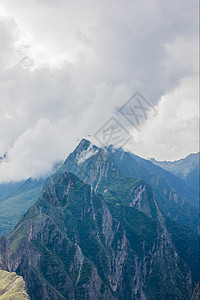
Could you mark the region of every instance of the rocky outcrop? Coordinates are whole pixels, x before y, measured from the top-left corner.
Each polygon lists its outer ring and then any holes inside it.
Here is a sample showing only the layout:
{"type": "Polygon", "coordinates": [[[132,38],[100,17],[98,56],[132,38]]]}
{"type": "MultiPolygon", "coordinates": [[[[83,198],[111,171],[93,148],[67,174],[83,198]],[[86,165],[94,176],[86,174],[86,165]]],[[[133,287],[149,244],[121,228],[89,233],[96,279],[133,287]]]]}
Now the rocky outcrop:
{"type": "Polygon", "coordinates": [[[134,207],[141,211],[150,217],[152,217],[152,210],[150,205],[150,201],[151,201],[148,196],[147,191],[148,188],[147,185],[141,184],[134,190],[134,192],[131,198],[131,203],[130,201],[129,205],[134,207]]]}
{"type": "Polygon", "coordinates": [[[9,272],[1,270],[0,271],[0,300],[11,300],[15,299],[16,300],[30,300],[30,299],[27,293],[25,283],[22,277],[13,272],[9,272]]]}
{"type": "Polygon", "coordinates": [[[10,268],[9,261],[9,254],[10,256],[9,246],[8,242],[5,236],[1,236],[0,239],[0,300],[30,300],[26,290],[26,286],[24,281],[22,277],[17,275],[15,272],[8,272],[9,268],[10,268]]]}

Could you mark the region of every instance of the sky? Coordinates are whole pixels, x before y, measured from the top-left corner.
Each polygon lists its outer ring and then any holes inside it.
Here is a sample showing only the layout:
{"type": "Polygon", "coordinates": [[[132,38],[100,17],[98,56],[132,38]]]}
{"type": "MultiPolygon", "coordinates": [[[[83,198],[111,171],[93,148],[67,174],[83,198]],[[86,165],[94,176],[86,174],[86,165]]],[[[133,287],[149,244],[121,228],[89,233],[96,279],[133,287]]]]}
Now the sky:
{"type": "Polygon", "coordinates": [[[130,151],[145,158],[153,157],[159,160],[176,160],[198,151],[198,110],[198,0],[101,0],[0,0],[0,157],[6,156],[0,160],[0,182],[17,181],[31,177],[35,178],[49,174],[56,163],[65,159],[83,137],[90,139],[95,143],[99,143],[98,134],[104,132],[107,125],[113,122],[124,130],[124,134],[131,137],[124,146],[130,151]],[[128,99],[137,92],[141,94],[149,114],[139,118],[139,123],[129,121],[121,112],[128,99]]]}

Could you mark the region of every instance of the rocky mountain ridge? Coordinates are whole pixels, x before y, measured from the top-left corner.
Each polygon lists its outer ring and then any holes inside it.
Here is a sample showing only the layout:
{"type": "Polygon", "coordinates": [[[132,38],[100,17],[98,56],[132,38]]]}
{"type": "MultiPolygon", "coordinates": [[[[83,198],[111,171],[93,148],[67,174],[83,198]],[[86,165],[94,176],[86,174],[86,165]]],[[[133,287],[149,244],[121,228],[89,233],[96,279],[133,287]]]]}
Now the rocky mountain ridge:
{"type": "MultiPolygon", "coordinates": [[[[38,199],[20,220],[13,230],[7,237],[0,237],[0,246],[1,268],[6,271],[15,272],[24,278],[30,298],[34,300],[59,299],[145,299],[151,300],[190,299],[199,278],[198,265],[198,235],[190,229],[173,220],[169,214],[171,207],[164,212],[161,199],[169,200],[168,191],[163,192],[163,185],[160,190],[155,188],[163,181],[164,187],[168,186],[169,192],[173,195],[177,194],[165,181],[165,177],[155,173],[153,168],[138,160],[123,151],[109,147],[105,149],[96,147],[87,140],[83,140],[54,175],[50,176],[46,181],[41,194],[38,199]]],[[[180,196],[173,198],[173,202],[178,203],[180,209],[180,196]]]]}
{"type": "Polygon", "coordinates": [[[199,217],[197,207],[191,203],[196,202],[194,194],[190,195],[190,191],[186,188],[184,183],[174,175],[153,164],[149,161],[143,159],[121,149],[116,149],[111,146],[104,148],[99,148],[97,147],[87,140],[83,139],[74,151],[67,158],[62,166],[52,178],[50,179],[57,178],[61,172],[68,171],[74,173],[85,182],[92,185],[95,191],[102,192],[101,185],[102,180],[102,186],[107,185],[107,177],[112,178],[113,174],[116,177],[124,176],[135,179],[142,179],[152,187],[158,202],[160,209],[167,215],[174,220],[185,226],[187,226],[196,231],[198,231],[198,223],[199,217]],[[187,195],[187,199],[179,194],[187,195]]]}
{"type": "Polygon", "coordinates": [[[139,183],[135,189],[133,201],[126,205],[115,202],[109,203],[100,195],[96,195],[92,187],[83,183],[75,175],[65,172],[56,183],[47,187],[34,206],[24,216],[14,230],[8,237],[11,249],[8,266],[10,271],[15,271],[24,277],[31,299],[119,299],[174,299],[174,295],[179,299],[188,299],[192,292],[193,284],[192,274],[190,268],[178,254],[166,226],[164,217],[160,211],[155,199],[148,195],[145,200],[145,191],[148,187],[139,183]],[[157,214],[156,221],[151,217],[155,212],[149,208],[145,213],[135,208],[138,199],[147,203],[153,202],[157,214]]]}

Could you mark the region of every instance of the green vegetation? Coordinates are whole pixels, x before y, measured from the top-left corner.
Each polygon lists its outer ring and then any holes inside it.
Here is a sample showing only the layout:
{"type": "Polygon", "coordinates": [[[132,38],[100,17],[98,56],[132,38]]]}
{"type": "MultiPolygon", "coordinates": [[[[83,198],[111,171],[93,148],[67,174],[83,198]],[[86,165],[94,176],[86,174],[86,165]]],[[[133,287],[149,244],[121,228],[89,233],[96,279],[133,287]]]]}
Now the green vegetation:
{"type": "Polygon", "coordinates": [[[157,221],[154,220],[150,218],[143,213],[132,207],[120,205],[116,205],[114,206],[110,206],[110,208],[111,212],[116,219],[120,221],[121,226],[123,227],[126,232],[127,237],[130,243],[132,249],[138,256],[142,255],[143,243],[144,242],[148,245],[149,249],[155,242],[156,244],[157,230],[157,221]]]}
{"type": "Polygon", "coordinates": [[[82,266],[81,271],[80,278],[78,282],[79,285],[86,284],[88,281],[91,275],[91,264],[87,263],[89,262],[84,262],[82,266]]]}
{"type": "Polygon", "coordinates": [[[25,283],[22,277],[17,275],[13,272],[9,272],[1,270],[0,271],[0,300],[30,300],[30,299],[26,291],[26,288],[25,283]]]}
{"type": "MultiPolygon", "coordinates": [[[[72,172],[85,182],[91,184],[95,189],[97,186],[97,192],[102,193],[106,200],[112,202],[116,199],[121,203],[129,199],[130,199],[130,190],[129,183],[131,180],[141,179],[151,187],[155,196],[160,209],[175,221],[177,221],[181,224],[189,227],[196,232],[198,231],[198,220],[199,218],[197,208],[199,199],[198,194],[198,182],[199,164],[197,164],[195,174],[191,174],[190,179],[187,183],[191,181],[189,185],[182,180],[180,178],[149,161],[127,152],[125,152],[121,149],[114,149],[111,147],[105,150],[101,148],[94,148],[97,150],[96,154],[79,164],[79,156],[81,152],[87,148],[90,143],[87,141],[83,140],[75,150],[68,157],[62,167],[58,170],[57,175],[65,171],[72,172]],[[120,188],[116,187],[114,187],[119,184],[120,188]]],[[[151,211],[156,214],[155,208],[151,207],[151,211]]]]}
{"type": "MultiPolygon", "coordinates": [[[[131,287],[133,278],[136,271],[136,258],[139,267],[145,260],[147,275],[145,285],[145,292],[150,299],[159,299],[161,292],[168,299],[187,299],[187,288],[182,286],[187,271],[186,262],[193,272],[193,281],[196,282],[196,276],[191,256],[195,256],[197,252],[196,235],[179,228],[171,219],[167,219],[167,227],[170,233],[175,247],[181,259],[178,265],[174,264],[171,257],[164,257],[153,262],[151,260],[154,251],[159,251],[161,241],[158,234],[163,231],[158,220],[151,188],[143,181],[125,177],[111,177],[107,180],[103,179],[99,185],[99,190],[103,191],[104,195],[91,193],[91,187],[81,181],[74,175],[66,172],[58,177],[57,183],[46,188],[38,200],[21,219],[12,233],[8,236],[11,244],[11,253],[13,257],[17,253],[22,255],[18,271],[22,274],[27,274],[27,267],[32,280],[27,282],[30,295],[40,299],[44,290],[43,285],[61,298],[72,298],[72,291],[76,297],[88,292],[87,287],[91,284],[91,278],[95,266],[100,280],[98,298],[105,292],[107,293],[110,285],[109,276],[116,273],[119,264],[118,259],[123,262],[123,270],[121,275],[123,279],[123,293],[117,292],[116,298],[123,297],[128,300],[131,296],[131,287]],[[140,187],[145,187],[146,195],[146,201],[150,206],[153,217],[149,217],[148,215],[129,205],[132,198],[140,187]],[[33,266],[30,262],[29,251],[35,257],[33,266]],[[77,263],[82,256],[84,255],[82,267],[77,263]],[[36,257],[40,257],[39,264],[35,265],[36,257]],[[188,256],[188,246],[190,246],[190,253],[188,256]],[[188,239],[187,245],[183,243],[188,239]],[[163,274],[165,274],[165,278],[163,282],[163,274]],[[77,249],[78,244],[81,250],[77,249]],[[124,260],[120,257],[124,255],[124,260]],[[169,266],[173,266],[168,271],[169,266]]],[[[167,250],[163,249],[164,253],[168,251],[174,251],[172,247],[167,250]]],[[[155,256],[159,257],[160,251],[155,256]]]]}
{"type": "MultiPolygon", "coordinates": [[[[93,191],[90,185],[84,183],[72,173],[64,172],[69,167],[79,176],[81,167],[72,162],[76,155],[72,153],[65,163],[58,172],[46,181],[41,196],[20,220],[8,237],[11,245],[11,261],[17,259],[19,263],[16,271],[20,274],[30,274],[26,279],[29,294],[34,299],[41,299],[45,293],[46,298],[66,299],[81,298],[88,299],[90,292],[95,293],[97,299],[111,299],[110,295],[117,299],[126,299],[143,298],[143,291],[149,300],[159,300],[161,295],[165,299],[188,299],[190,290],[197,283],[198,277],[197,267],[198,263],[198,235],[191,230],[182,226],[163,214],[163,222],[157,217],[161,215],[157,210],[151,185],[153,185],[161,209],[175,219],[178,213],[178,220],[186,222],[192,214],[193,210],[188,211],[188,206],[178,198],[178,206],[171,196],[173,191],[159,174],[150,173],[136,163],[134,167],[134,174],[144,176],[150,184],[148,185],[145,180],[133,178],[133,173],[127,174],[118,170],[113,154],[105,152],[107,156],[104,160],[91,157],[84,164],[82,175],[88,174],[86,181],[92,183],[93,191]],[[190,269],[192,273],[192,284],[189,283],[189,279],[190,269]],[[117,291],[113,291],[113,286],[117,286],[117,291]],[[132,291],[138,289],[136,296],[132,291]],[[94,193],[96,187],[98,194],[94,193]],[[181,211],[176,210],[181,206],[181,211]]],[[[83,149],[87,149],[88,145],[84,142],[83,149]]],[[[131,173],[131,162],[128,169],[131,173]]],[[[29,191],[23,189],[23,194],[29,191]]],[[[192,219],[190,226],[194,225],[192,219]]]]}
{"type": "Polygon", "coordinates": [[[178,253],[183,260],[187,263],[190,268],[192,272],[194,283],[197,283],[199,280],[199,236],[190,229],[181,225],[167,217],[165,217],[166,221],[166,225],[168,230],[171,234],[172,240],[176,248],[177,253],[178,253]]]}

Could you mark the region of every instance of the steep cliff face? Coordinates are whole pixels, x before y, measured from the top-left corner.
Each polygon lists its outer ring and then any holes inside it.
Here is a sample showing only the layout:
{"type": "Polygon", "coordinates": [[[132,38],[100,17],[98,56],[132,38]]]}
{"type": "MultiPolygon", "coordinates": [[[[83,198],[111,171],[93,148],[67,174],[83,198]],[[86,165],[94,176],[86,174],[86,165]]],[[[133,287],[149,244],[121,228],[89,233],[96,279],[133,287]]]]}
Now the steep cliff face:
{"type": "Polygon", "coordinates": [[[9,247],[8,242],[5,236],[1,236],[0,239],[0,270],[8,270],[9,266],[9,247]]]}
{"type": "MultiPolygon", "coordinates": [[[[38,200],[19,222],[15,229],[9,236],[11,251],[9,262],[9,269],[24,277],[31,299],[142,299],[187,299],[192,295],[193,281],[190,268],[178,253],[166,226],[165,218],[160,211],[150,188],[143,182],[135,180],[127,181],[128,196],[123,198],[124,191],[118,194],[120,181],[116,181],[116,186],[110,183],[110,190],[104,193],[106,197],[95,194],[94,188],[82,182],[73,174],[66,172],[56,177],[57,181],[46,188],[38,200]]],[[[106,164],[104,172],[106,174],[106,164]]]]}
{"type": "Polygon", "coordinates": [[[27,293],[25,283],[22,277],[17,275],[15,272],[11,272],[5,271],[9,269],[9,255],[10,255],[8,242],[5,236],[1,236],[3,237],[0,237],[0,299],[3,300],[26,300],[30,299],[27,293]]]}

